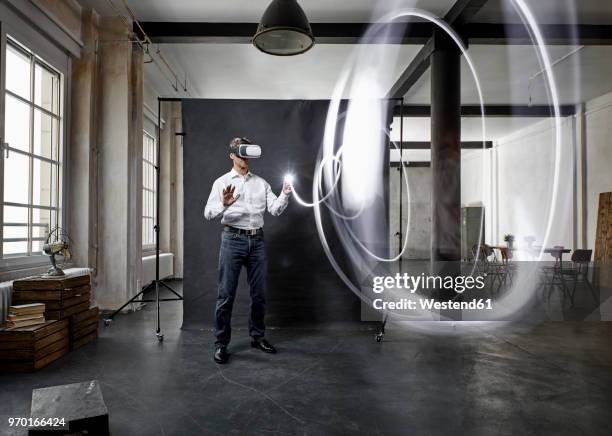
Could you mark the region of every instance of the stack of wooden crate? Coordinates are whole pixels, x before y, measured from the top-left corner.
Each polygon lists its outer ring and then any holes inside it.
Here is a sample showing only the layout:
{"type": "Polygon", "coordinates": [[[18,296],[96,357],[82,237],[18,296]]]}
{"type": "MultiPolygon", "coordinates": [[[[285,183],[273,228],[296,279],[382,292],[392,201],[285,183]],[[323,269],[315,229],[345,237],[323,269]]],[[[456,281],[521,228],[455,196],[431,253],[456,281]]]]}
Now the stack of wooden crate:
{"type": "MultiPolygon", "coordinates": [[[[66,326],[66,332],[67,349],[74,350],[96,339],[98,334],[99,312],[97,307],[91,308],[91,284],[89,275],[81,275],[55,278],[41,277],[32,277],[13,281],[13,304],[45,303],[45,320],[56,320],[57,325],[66,326]]],[[[8,342],[8,332],[27,336],[32,330],[24,329],[6,329],[0,332],[0,343],[8,342]]],[[[35,353],[37,358],[42,352],[37,350],[42,345],[35,345],[36,340],[31,339],[27,349],[35,353]]],[[[37,370],[42,364],[25,366],[37,370]]],[[[8,347],[2,355],[7,356],[11,355],[8,347]]],[[[42,362],[46,365],[55,359],[42,362]]],[[[15,353],[15,357],[26,354],[15,353]]],[[[53,326],[47,322],[44,326],[53,326]]],[[[14,346],[15,344],[4,346],[7,347],[14,346]]],[[[63,332],[63,326],[59,329],[63,332]]]]}
{"type": "Polygon", "coordinates": [[[39,369],[62,357],[69,351],[69,320],[52,320],[34,326],[14,328],[0,328],[0,372],[27,372],[39,369]]]}

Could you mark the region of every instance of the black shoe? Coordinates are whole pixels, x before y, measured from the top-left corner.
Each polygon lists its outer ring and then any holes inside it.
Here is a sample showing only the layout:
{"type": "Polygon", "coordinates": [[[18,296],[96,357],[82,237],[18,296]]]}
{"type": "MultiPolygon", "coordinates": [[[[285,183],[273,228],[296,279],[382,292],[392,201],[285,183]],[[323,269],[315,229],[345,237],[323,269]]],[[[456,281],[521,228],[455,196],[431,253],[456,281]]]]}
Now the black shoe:
{"type": "Polygon", "coordinates": [[[251,345],[254,348],[256,348],[266,353],[274,354],[278,353],[274,346],[271,345],[267,340],[262,338],[258,339],[253,338],[251,345]]]}
{"type": "Polygon", "coordinates": [[[214,354],[214,360],[216,363],[223,364],[227,363],[229,359],[229,355],[227,351],[227,347],[222,345],[216,347],[214,354]]]}

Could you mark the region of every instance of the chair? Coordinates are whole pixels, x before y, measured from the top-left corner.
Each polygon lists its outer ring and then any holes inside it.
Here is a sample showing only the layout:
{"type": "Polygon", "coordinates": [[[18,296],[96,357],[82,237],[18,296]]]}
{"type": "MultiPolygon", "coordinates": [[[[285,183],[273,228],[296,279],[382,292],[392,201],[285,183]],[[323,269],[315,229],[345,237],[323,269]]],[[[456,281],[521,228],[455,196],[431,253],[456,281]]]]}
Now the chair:
{"type": "Polygon", "coordinates": [[[562,252],[560,251],[565,248],[562,246],[554,246],[553,249],[559,249],[559,251],[551,250],[550,254],[554,259],[555,262],[553,266],[544,266],[542,269],[545,289],[548,288],[547,300],[549,300],[555,287],[559,287],[561,289],[563,298],[562,303],[564,307],[566,298],[569,297],[571,302],[571,296],[563,275],[562,252]]]}
{"type": "Polygon", "coordinates": [[[570,296],[570,300],[572,307],[574,304],[574,298],[578,281],[580,281],[585,284],[590,291],[596,304],[599,303],[595,292],[588,279],[588,272],[593,250],[589,249],[576,249],[572,254],[570,267],[564,268],[561,270],[563,275],[573,279],[573,287],[570,296]]]}
{"type": "Polygon", "coordinates": [[[488,277],[491,277],[491,286],[494,287],[496,280],[498,283],[497,290],[501,289],[501,287],[505,285],[508,274],[507,262],[501,261],[498,260],[494,249],[490,246],[486,244],[482,244],[480,247],[480,257],[482,264],[480,271],[488,277]]]}

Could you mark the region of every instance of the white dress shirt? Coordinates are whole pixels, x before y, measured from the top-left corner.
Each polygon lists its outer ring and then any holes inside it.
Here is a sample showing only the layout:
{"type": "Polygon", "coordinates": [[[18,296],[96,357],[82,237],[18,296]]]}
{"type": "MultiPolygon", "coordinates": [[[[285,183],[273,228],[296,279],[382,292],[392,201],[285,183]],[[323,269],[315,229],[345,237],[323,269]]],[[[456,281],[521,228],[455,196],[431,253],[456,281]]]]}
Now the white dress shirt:
{"type": "Polygon", "coordinates": [[[271,215],[278,216],[283,212],[288,204],[288,195],[283,192],[277,197],[272,191],[270,185],[262,178],[249,172],[245,176],[241,176],[233,167],[232,170],[215,180],[204,211],[204,217],[209,220],[221,217],[222,224],[248,230],[261,228],[264,224],[263,217],[266,208],[271,215]],[[227,208],[223,204],[223,190],[230,185],[234,186],[234,197],[239,196],[235,202],[227,208]]]}

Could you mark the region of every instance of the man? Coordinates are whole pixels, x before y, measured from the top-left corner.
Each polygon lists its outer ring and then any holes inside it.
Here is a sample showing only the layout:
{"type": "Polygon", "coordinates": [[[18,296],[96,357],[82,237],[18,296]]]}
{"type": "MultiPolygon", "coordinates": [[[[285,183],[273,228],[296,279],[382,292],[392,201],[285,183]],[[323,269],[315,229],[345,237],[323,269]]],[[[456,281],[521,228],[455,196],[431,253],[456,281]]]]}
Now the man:
{"type": "Polygon", "coordinates": [[[220,218],[224,227],[219,255],[218,274],[218,292],[215,313],[215,344],[214,361],[222,364],[227,363],[229,357],[227,349],[231,336],[231,315],[240,273],[243,266],[246,267],[251,299],[249,325],[249,333],[252,339],[251,346],[267,353],[276,353],[276,349],[264,338],[265,292],[267,263],[263,233],[263,216],[266,209],[274,216],[280,215],[286,209],[291,191],[290,183],[285,182],[281,193],[278,198],[272,191],[270,186],[264,179],[249,172],[249,157],[259,157],[261,149],[245,138],[234,138],[229,144],[229,157],[233,163],[232,169],[215,181],[204,211],[205,218],[209,220],[220,218]]]}

